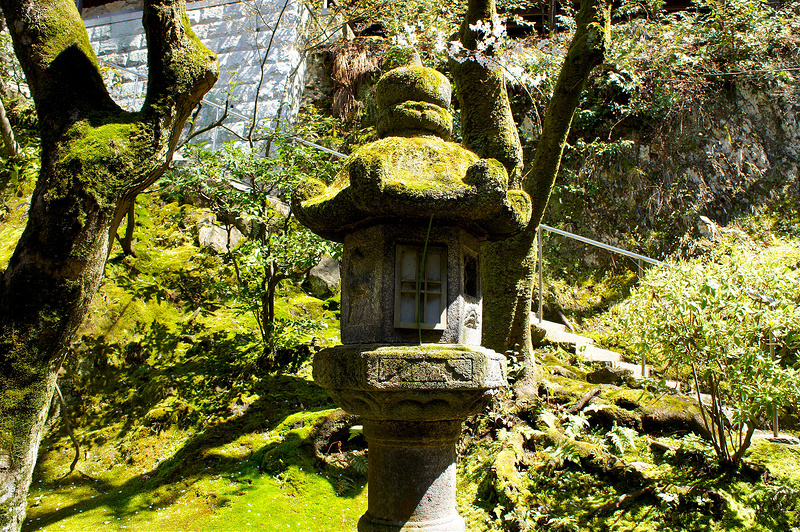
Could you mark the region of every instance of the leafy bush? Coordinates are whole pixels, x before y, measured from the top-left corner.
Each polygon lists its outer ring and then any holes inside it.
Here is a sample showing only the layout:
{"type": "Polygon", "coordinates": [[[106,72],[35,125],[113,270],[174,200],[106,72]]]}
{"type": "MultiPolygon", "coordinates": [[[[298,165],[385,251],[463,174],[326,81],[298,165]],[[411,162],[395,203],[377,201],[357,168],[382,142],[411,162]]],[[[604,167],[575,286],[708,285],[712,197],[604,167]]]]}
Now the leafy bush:
{"type": "Polygon", "coordinates": [[[800,256],[795,243],[779,243],[764,249],[743,246],[741,241],[732,241],[730,246],[709,261],[697,260],[677,262],[650,271],[629,299],[611,310],[605,319],[609,335],[638,359],[643,356],[660,368],[676,368],[693,382],[699,400],[701,390],[711,396],[703,414],[716,454],[723,464],[733,465],[740,461],[749,445],[755,428],[772,418],[777,408],[795,403],[800,397],[800,366],[797,355],[800,344],[800,310],[796,307],[800,301],[800,256]]]}

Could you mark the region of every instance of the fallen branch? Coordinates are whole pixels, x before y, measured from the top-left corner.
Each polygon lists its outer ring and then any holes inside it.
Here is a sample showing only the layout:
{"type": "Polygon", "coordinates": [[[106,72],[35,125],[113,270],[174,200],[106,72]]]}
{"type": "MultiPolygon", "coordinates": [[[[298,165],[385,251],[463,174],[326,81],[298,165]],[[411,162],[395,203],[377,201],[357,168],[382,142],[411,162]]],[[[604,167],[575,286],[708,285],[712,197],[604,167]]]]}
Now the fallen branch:
{"type": "Polygon", "coordinates": [[[611,511],[618,510],[625,501],[635,499],[644,495],[650,492],[653,488],[648,486],[639,490],[629,493],[624,494],[597,509],[594,513],[593,517],[601,516],[611,511]]]}
{"type": "Polygon", "coordinates": [[[593,398],[600,394],[602,390],[602,386],[596,386],[588,392],[585,395],[566,411],[569,414],[574,414],[578,412],[584,408],[593,398]]]}

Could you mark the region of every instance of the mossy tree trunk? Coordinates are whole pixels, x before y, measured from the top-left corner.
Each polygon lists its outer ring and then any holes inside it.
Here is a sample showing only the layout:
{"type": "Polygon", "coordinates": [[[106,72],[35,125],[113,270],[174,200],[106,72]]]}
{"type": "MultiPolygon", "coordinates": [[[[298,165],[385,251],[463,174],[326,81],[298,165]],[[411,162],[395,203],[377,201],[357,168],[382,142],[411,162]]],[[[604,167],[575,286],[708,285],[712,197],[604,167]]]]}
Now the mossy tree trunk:
{"type": "MultiPolygon", "coordinates": [[[[450,67],[459,89],[458,94],[461,107],[463,136],[466,146],[482,157],[494,157],[503,163],[508,171],[511,188],[522,188],[530,194],[533,202],[533,213],[530,224],[521,234],[505,241],[483,247],[483,345],[500,352],[516,349],[528,355],[532,352],[530,325],[530,317],[536,261],[535,237],[557,175],[573,115],[591,70],[602,61],[610,39],[610,8],[608,0],[589,0],[581,2],[576,31],[547,109],[542,131],[533,161],[525,175],[521,177],[522,153],[515,123],[511,114],[504,75],[500,67],[491,68],[492,61],[451,61],[450,67]]],[[[468,49],[476,50],[476,34],[468,26],[480,20],[490,20],[495,13],[495,0],[470,0],[466,16],[460,32],[461,43],[468,49]]]]}
{"type": "Polygon", "coordinates": [[[114,234],[136,195],[152,183],[166,170],[186,118],[217,79],[218,71],[215,55],[204,47],[190,29],[183,0],[145,0],[143,20],[149,48],[149,83],[144,105],[139,112],[125,112],[110,97],[103,82],[81,18],[71,0],[0,0],[18,57],[26,75],[37,110],[41,136],[41,170],[31,202],[27,226],[0,281],[0,531],[19,531],[25,513],[27,493],[61,358],[83,318],[101,280],[114,234]]]}

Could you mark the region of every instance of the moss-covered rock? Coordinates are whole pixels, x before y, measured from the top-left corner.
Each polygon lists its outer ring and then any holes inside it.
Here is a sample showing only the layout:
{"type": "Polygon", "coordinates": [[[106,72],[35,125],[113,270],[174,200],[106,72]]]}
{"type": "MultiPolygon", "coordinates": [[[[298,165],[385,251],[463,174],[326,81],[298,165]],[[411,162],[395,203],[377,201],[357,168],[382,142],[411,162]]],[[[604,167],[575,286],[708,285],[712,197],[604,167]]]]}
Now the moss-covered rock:
{"type": "Polygon", "coordinates": [[[411,66],[394,69],[382,76],[376,86],[376,97],[379,110],[384,110],[399,103],[409,101],[427,102],[446,109],[450,108],[451,94],[451,87],[447,77],[433,69],[419,66],[411,66]]]}
{"type": "Polygon", "coordinates": [[[448,141],[452,133],[453,123],[452,115],[444,108],[429,103],[413,101],[415,102],[405,102],[392,106],[381,112],[377,124],[377,132],[380,137],[385,137],[395,134],[402,135],[412,131],[421,134],[428,134],[432,133],[448,141]]]}

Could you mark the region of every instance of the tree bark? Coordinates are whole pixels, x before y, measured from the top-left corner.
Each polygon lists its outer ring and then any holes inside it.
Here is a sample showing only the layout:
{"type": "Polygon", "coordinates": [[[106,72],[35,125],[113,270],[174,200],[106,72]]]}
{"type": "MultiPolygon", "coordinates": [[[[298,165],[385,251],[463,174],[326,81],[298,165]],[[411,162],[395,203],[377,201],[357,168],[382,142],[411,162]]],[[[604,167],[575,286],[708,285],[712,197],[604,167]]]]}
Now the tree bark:
{"type": "Polygon", "coordinates": [[[144,106],[139,112],[125,112],[110,97],[104,85],[82,21],[72,0],[0,0],[18,57],[26,75],[37,110],[42,141],[41,170],[31,202],[28,224],[0,281],[0,501],[0,531],[18,531],[24,518],[28,488],[61,357],[76,331],[101,280],[114,234],[136,195],[152,183],[166,170],[186,118],[219,76],[215,56],[202,45],[190,29],[183,0],[146,0],[142,16],[149,47],[149,84],[144,106]]]}
{"type": "Polygon", "coordinates": [[[132,201],[126,215],[126,228],[124,237],[120,238],[117,233],[116,235],[125,256],[130,256],[137,257],[132,247],[135,224],[135,201],[132,201]]]}
{"type": "MultiPolygon", "coordinates": [[[[530,169],[520,181],[519,175],[522,164],[521,151],[516,128],[511,114],[503,73],[498,69],[489,69],[475,61],[451,62],[451,69],[459,89],[458,93],[461,106],[463,135],[466,146],[482,156],[495,158],[503,163],[509,172],[509,187],[521,187],[530,194],[533,202],[533,213],[530,224],[521,234],[507,240],[485,246],[482,255],[483,265],[483,345],[499,352],[516,350],[528,356],[532,351],[530,325],[530,316],[536,260],[535,237],[557,175],[573,116],[590,71],[602,61],[610,40],[610,6],[608,0],[589,0],[582,3],[577,18],[577,28],[548,106],[541,135],[530,169]]],[[[489,20],[495,12],[495,0],[470,0],[460,37],[465,48],[475,49],[475,34],[468,27],[480,19],[489,20]]]]}

